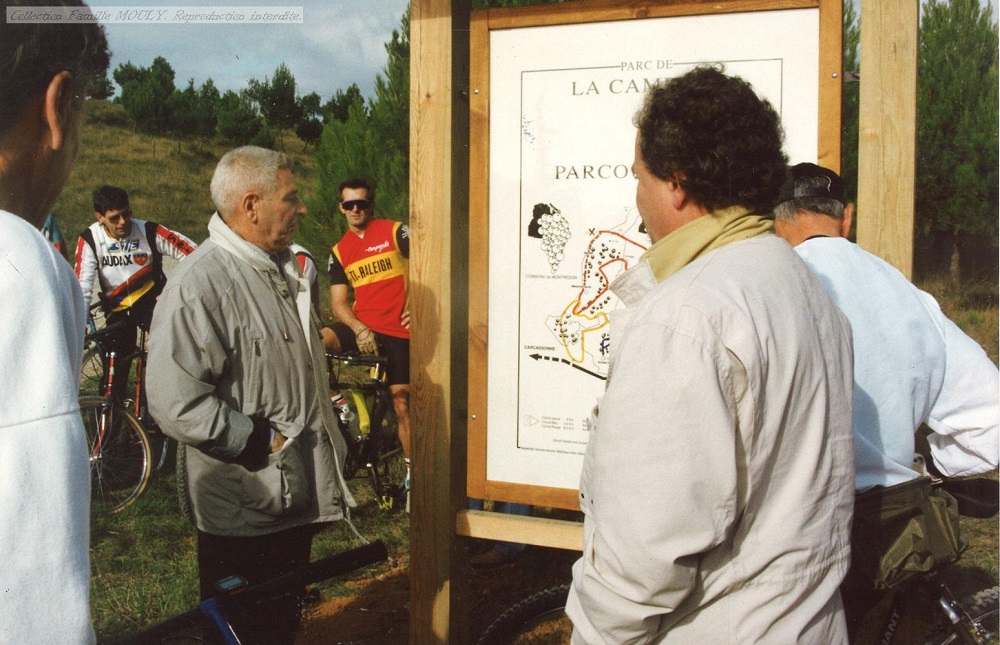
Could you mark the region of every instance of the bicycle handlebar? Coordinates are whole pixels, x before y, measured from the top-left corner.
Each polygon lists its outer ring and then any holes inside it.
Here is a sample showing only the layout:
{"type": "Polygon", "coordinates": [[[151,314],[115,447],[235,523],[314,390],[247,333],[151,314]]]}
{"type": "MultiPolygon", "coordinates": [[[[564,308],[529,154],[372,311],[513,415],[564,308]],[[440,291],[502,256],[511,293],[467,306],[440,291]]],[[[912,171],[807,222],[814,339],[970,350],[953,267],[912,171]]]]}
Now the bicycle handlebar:
{"type": "Polygon", "coordinates": [[[224,601],[224,609],[240,606],[248,606],[267,598],[274,597],[298,587],[317,582],[361,568],[388,559],[388,553],[385,545],[380,539],[368,544],[323,558],[302,566],[272,580],[250,586],[229,596],[214,597],[207,599],[194,608],[152,626],[140,632],[115,641],[112,645],[149,645],[169,636],[180,630],[190,626],[207,614],[204,607],[224,601]]]}
{"type": "Polygon", "coordinates": [[[997,514],[1000,509],[1000,489],[996,481],[984,478],[971,478],[967,479],[943,479],[937,485],[956,499],[958,503],[958,510],[961,515],[976,518],[990,518],[997,514]]]}
{"type": "Polygon", "coordinates": [[[337,361],[346,365],[353,365],[369,367],[384,366],[389,365],[389,357],[382,355],[371,355],[348,353],[337,353],[327,352],[327,358],[333,361],[337,361]]]}
{"type": "Polygon", "coordinates": [[[125,321],[118,321],[116,322],[96,330],[85,335],[85,341],[94,341],[99,345],[103,346],[107,337],[125,327],[126,325],[125,321]]]}

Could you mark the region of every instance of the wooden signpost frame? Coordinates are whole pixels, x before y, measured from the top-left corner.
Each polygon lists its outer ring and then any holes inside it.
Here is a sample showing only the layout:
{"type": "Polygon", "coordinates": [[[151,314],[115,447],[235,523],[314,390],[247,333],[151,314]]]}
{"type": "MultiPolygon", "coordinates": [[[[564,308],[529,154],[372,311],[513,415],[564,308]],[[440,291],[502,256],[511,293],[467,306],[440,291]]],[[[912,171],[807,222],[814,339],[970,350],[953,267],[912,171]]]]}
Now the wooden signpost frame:
{"type": "MultiPolygon", "coordinates": [[[[468,441],[467,490],[470,497],[526,503],[543,507],[578,510],[577,490],[489,480],[487,474],[488,315],[489,199],[490,169],[490,31],[583,23],[799,9],[819,9],[818,163],[839,171],[841,150],[842,12],[841,0],[717,0],[710,3],[693,0],[650,2],[598,0],[473,12],[470,23],[470,136],[469,257],[474,259],[469,265],[468,352],[468,441]]],[[[531,518],[503,517],[503,523],[483,513],[470,511],[458,514],[457,533],[479,537],[498,537],[498,533],[534,544],[576,549],[579,543],[578,528],[568,534],[555,523],[540,524],[531,518]]]]}

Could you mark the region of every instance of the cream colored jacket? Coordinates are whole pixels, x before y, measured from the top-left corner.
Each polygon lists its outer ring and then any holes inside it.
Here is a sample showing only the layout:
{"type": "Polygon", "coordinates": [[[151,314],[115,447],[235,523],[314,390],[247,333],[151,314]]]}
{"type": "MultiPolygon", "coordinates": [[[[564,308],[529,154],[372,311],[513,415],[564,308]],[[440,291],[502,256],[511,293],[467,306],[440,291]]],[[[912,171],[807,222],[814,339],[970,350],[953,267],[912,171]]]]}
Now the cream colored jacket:
{"type": "Polygon", "coordinates": [[[847,642],[838,587],[848,568],[853,496],[852,437],[852,362],[850,326],[819,282],[784,241],[767,234],[707,252],[659,284],[645,261],[614,281],[612,288],[628,307],[613,323],[611,374],[585,457],[579,497],[585,516],[584,553],[576,564],[567,610],[575,625],[574,643],[774,644],[811,643],[828,645],[847,642]]]}

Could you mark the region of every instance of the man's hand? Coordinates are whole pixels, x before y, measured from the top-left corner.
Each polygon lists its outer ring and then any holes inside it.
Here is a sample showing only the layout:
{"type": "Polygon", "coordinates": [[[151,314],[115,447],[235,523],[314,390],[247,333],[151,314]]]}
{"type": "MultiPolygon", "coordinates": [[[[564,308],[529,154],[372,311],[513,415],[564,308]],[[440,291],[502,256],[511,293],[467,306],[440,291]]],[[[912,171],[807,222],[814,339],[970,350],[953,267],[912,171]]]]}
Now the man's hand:
{"type": "Polygon", "coordinates": [[[400,322],[403,328],[408,330],[410,327],[410,314],[408,310],[402,313],[400,317],[400,322]]]}
{"type": "Polygon", "coordinates": [[[375,335],[369,328],[365,326],[355,331],[356,340],[360,353],[368,355],[374,355],[378,353],[378,348],[375,335]]]}
{"type": "Polygon", "coordinates": [[[274,436],[272,441],[270,450],[271,454],[277,453],[281,450],[287,439],[278,431],[274,429],[274,436]]]}

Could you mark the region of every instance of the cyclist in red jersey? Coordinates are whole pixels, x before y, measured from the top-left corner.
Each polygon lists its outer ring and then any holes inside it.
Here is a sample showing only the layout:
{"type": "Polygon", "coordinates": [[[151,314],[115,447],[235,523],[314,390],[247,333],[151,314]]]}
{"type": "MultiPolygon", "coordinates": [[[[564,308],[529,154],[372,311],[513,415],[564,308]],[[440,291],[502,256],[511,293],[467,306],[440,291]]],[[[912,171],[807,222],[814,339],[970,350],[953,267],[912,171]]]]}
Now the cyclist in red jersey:
{"type": "Polygon", "coordinates": [[[346,219],[348,230],[340,241],[332,247],[329,262],[331,305],[332,311],[341,324],[333,326],[337,336],[326,334],[328,349],[356,349],[366,354],[380,353],[389,356],[388,383],[398,421],[398,430],[407,470],[403,485],[408,491],[410,456],[409,388],[409,319],[407,293],[407,261],[409,253],[409,230],[407,225],[394,221],[374,218],[375,187],[368,180],[358,178],[342,182],[339,187],[340,202],[339,209],[346,219]],[[353,308],[348,298],[351,287],[355,291],[353,308]]]}

